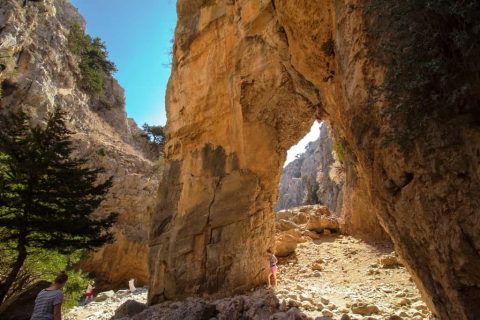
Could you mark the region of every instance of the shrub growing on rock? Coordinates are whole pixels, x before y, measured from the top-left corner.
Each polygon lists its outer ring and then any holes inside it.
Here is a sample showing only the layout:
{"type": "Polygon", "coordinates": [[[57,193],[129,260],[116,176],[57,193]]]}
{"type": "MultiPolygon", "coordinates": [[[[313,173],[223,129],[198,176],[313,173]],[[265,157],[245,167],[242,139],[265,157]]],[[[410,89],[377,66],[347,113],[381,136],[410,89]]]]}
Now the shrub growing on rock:
{"type": "Polygon", "coordinates": [[[68,39],[71,52],[79,56],[81,60],[79,65],[82,75],[82,85],[83,89],[90,93],[99,94],[102,92],[105,79],[106,76],[110,76],[117,70],[115,64],[108,60],[108,54],[104,42],[99,38],[92,38],[84,32],[84,31],[78,24],[73,24],[70,29],[68,39]]]}
{"type": "Polygon", "coordinates": [[[391,133],[384,135],[385,143],[395,142],[405,151],[411,149],[415,140],[428,132],[430,128],[451,123],[456,117],[458,122],[471,121],[473,126],[478,119],[480,100],[478,93],[480,68],[479,58],[480,54],[480,2],[476,0],[455,1],[451,0],[404,0],[400,1],[378,0],[370,0],[366,2],[365,20],[369,37],[367,44],[369,53],[385,71],[384,83],[374,85],[375,98],[373,104],[378,101],[385,102],[382,113],[386,123],[391,123],[391,133]]]}

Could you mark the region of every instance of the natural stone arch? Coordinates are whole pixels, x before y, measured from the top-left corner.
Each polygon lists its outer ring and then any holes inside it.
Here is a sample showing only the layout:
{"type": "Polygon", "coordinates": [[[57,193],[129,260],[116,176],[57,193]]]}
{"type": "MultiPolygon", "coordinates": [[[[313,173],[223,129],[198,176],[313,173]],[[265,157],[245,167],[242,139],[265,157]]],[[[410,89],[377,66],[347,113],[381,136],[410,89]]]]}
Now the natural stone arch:
{"type": "Polygon", "coordinates": [[[197,29],[184,34],[177,32],[174,68],[178,71],[173,73],[169,83],[168,106],[168,138],[183,148],[167,148],[169,160],[160,193],[161,202],[157,213],[153,218],[150,261],[152,273],[151,303],[163,298],[183,297],[198,293],[227,294],[246,289],[264,282],[265,262],[265,250],[273,245],[274,218],[273,211],[281,167],[285,159],[287,149],[307,133],[320,106],[318,91],[293,68],[289,60],[286,36],[274,14],[272,5],[252,9],[251,13],[241,13],[246,23],[235,31],[234,16],[238,16],[237,7],[232,5],[207,7],[201,15],[183,16],[181,1],[179,16],[183,23],[190,24],[186,20],[212,17],[208,24],[199,22],[197,29]],[[268,29],[269,37],[261,33],[268,29]],[[278,48],[282,48],[283,55],[278,54],[278,48]],[[214,43],[219,36],[225,39],[214,43]],[[229,33],[238,31],[238,37],[229,33]],[[198,70],[193,75],[190,70],[198,70]]]}
{"type": "Polygon", "coordinates": [[[159,192],[160,202],[157,212],[153,215],[150,239],[150,303],[197,294],[225,295],[244,290],[261,283],[265,249],[272,245],[273,223],[272,210],[280,171],[287,149],[304,135],[315,117],[329,121],[338,137],[347,145],[351,171],[345,192],[353,198],[344,215],[347,219],[347,230],[361,233],[363,225],[377,230],[376,216],[388,232],[432,310],[443,319],[471,319],[480,314],[480,273],[478,203],[472,196],[479,187],[478,166],[480,133],[467,127],[433,126],[432,135],[419,138],[415,152],[406,156],[393,147],[380,144],[380,137],[396,119],[383,117],[380,106],[369,105],[369,81],[381,81],[382,73],[368,56],[365,47],[366,35],[359,1],[332,0],[268,1],[239,0],[195,1],[180,0],[177,5],[179,18],[175,40],[173,69],[167,98],[168,138],[179,142],[182,148],[172,148],[159,192]],[[335,39],[335,53],[322,52],[322,44],[331,38],[335,39]],[[457,191],[455,199],[443,201],[449,190],[457,191]],[[471,146],[456,142],[465,140],[472,140],[471,146]],[[353,174],[356,182],[347,188],[353,174]],[[432,146],[442,147],[442,152],[435,151],[432,146]]]}

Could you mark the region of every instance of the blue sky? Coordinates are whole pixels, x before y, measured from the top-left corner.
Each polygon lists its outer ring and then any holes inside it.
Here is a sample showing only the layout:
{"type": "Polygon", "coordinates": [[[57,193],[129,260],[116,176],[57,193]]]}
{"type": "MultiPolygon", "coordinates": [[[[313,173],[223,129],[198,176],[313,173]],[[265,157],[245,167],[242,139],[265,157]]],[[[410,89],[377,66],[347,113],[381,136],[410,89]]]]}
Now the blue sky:
{"type": "Polygon", "coordinates": [[[71,0],[72,4],[77,7],[87,22],[87,31],[90,35],[100,37],[106,43],[110,59],[117,65],[118,71],[115,76],[125,90],[127,112],[140,126],[146,122],[150,124],[165,124],[166,120],[164,101],[167,82],[170,74],[169,56],[176,20],[175,0],[71,0]]]}

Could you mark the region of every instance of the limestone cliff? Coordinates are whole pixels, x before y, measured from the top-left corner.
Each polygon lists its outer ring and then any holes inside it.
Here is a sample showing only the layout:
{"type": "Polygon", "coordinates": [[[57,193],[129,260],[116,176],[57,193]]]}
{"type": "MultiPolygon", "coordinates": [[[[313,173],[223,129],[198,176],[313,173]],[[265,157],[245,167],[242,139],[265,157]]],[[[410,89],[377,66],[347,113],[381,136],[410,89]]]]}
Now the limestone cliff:
{"type": "Polygon", "coordinates": [[[74,7],[66,0],[23,1],[9,0],[0,0],[0,32],[1,72],[0,77],[2,89],[1,111],[22,108],[30,113],[34,121],[39,122],[57,105],[67,112],[70,127],[76,133],[74,137],[78,153],[89,156],[92,164],[103,166],[106,170],[105,176],[114,175],[114,182],[107,199],[96,213],[99,217],[105,212],[114,211],[119,213],[119,220],[115,227],[116,241],[92,254],[80,265],[84,270],[92,272],[103,281],[114,285],[120,283],[124,284],[131,276],[143,283],[147,282],[147,228],[149,213],[154,205],[154,194],[158,184],[153,164],[148,155],[145,143],[139,136],[139,130],[134,122],[126,117],[123,90],[114,78],[106,77],[101,95],[87,94],[80,86],[79,57],[71,53],[68,46],[68,35],[72,23],[84,26],[85,22],[74,7]]]}
{"type": "Polygon", "coordinates": [[[342,189],[345,177],[343,165],[338,159],[334,158],[333,142],[328,131],[327,125],[322,123],[320,127],[320,131],[318,139],[308,144],[305,149],[305,152],[297,156],[296,159],[284,167],[280,180],[279,189],[279,197],[275,206],[275,211],[311,204],[322,204],[327,206],[331,211],[340,214],[342,206],[342,189]]]}
{"type": "MultiPolygon", "coordinates": [[[[374,36],[366,30],[366,8],[361,0],[274,0],[178,0],[178,24],[175,32],[174,59],[167,100],[168,124],[167,167],[159,193],[163,202],[153,216],[150,236],[151,304],[166,299],[206,293],[223,295],[259,284],[265,268],[264,250],[272,245],[273,211],[281,169],[287,149],[304,135],[315,117],[328,121],[345,150],[346,177],[342,215],[351,233],[381,233],[380,222],[390,236],[433,312],[443,319],[475,319],[480,315],[480,307],[478,194],[480,179],[478,170],[480,135],[478,124],[478,89],[478,74],[470,76],[471,84],[463,82],[460,90],[453,81],[444,100],[467,97],[449,110],[424,112],[439,96],[428,91],[445,80],[463,79],[461,72],[472,72],[478,64],[478,55],[437,78],[437,83],[420,81],[414,76],[426,70],[436,74],[438,66],[452,58],[477,52],[477,42],[471,42],[470,51],[445,52],[445,42],[439,41],[427,52],[432,58],[425,58],[425,68],[401,74],[408,80],[403,85],[417,88],[424,103],[422,122],[417,125],[421,130],[407,150],[398,144],[409,130],[416,129],[414,117],[409,127],[402,119],[406,116],[385,101],[385,96],[373,96],[372,89],[399,74],[385,72],[389,67],[373,56],[377,53],[388,51],[393,42],[394,54],[414,56],[425,52],[411,52],[412,46],[395,46],[395,41],[422,34],[403,34],[401,39],[391,32],[374,36]],[[388,36],[394,41],[382,47],[377,40],[388,36]]],[[[418,2],[382,2],[382,4],[403,4],[413,24],[402,24],[403,15],[374,15],[389,24],[399,21],[399,32],[409,32],[411,26],[447,28],[454,29],[457,24],[445,24],[453,14],[436,19],[424,19],[422,14],[429,15],[432,1],[416,15],[410,11],[418,2]]],[[[478,2],[470,1],[470,10],[460,11],[473,22],[470,12],[478,9],[478,2]]],[[[475,41],[474,29],[462,34],[475,41]]],[[[433,30],[430,39],[436,39],[439,33],[433,30]]]]}

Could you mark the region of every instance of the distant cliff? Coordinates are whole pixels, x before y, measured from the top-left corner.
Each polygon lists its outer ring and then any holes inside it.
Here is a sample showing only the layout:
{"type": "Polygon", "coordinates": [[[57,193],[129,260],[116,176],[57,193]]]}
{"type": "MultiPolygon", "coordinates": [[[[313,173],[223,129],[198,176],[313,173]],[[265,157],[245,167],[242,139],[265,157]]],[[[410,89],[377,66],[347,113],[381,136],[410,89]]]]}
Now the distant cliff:
{"type": "Polygon", "coordinates": [[[278,201],[275,207],[276,211],[304,205],[315,204],[322,204],[328,207],[332,211],[340,214],[342,199],[342,190],[344,182],[344,176],[336,171],[342,165],[335,159],[333,151],[333,143],[326,125],[322,123],[320,127],[320,134],[318,139],[308,144],[303,154],[301,154],[284,168],[280,180],[278,201]]]}
{"type": "Polygon", "coordinates": [[[74,138],[78,153],[88,156],[92,164],[106,168],[105,176],[114,176],[114,183],[107,199],[96,213],[99,217],[106,212],[119,212],[119,219],[115,227],[116,242],[101,248],[83,262],[82,268],[92,272],[104,282],[114,285],[123,283],[132,276],[144,284],[147,280],[147,247],[146,243],[149,212],[153,208],[158,181],[151,151],[136,124],[126,115],[124,92],[115,79],[108,73],[101,72],[88,74],[97,85],[96,91],[87,90],[85,68],[82,64],[82,57],[72,49],[71,36],[72,26],[77,26],[81,37],[86,23],[69,1],[61,0],[27,1],[1,0],[0,5],[0,77],[2,92],[0,111],[23,109],[29,112],[34,122],[41,122],[48,112],[58,105],[68,114],[69,126],[75,133],[74,138]]]}

